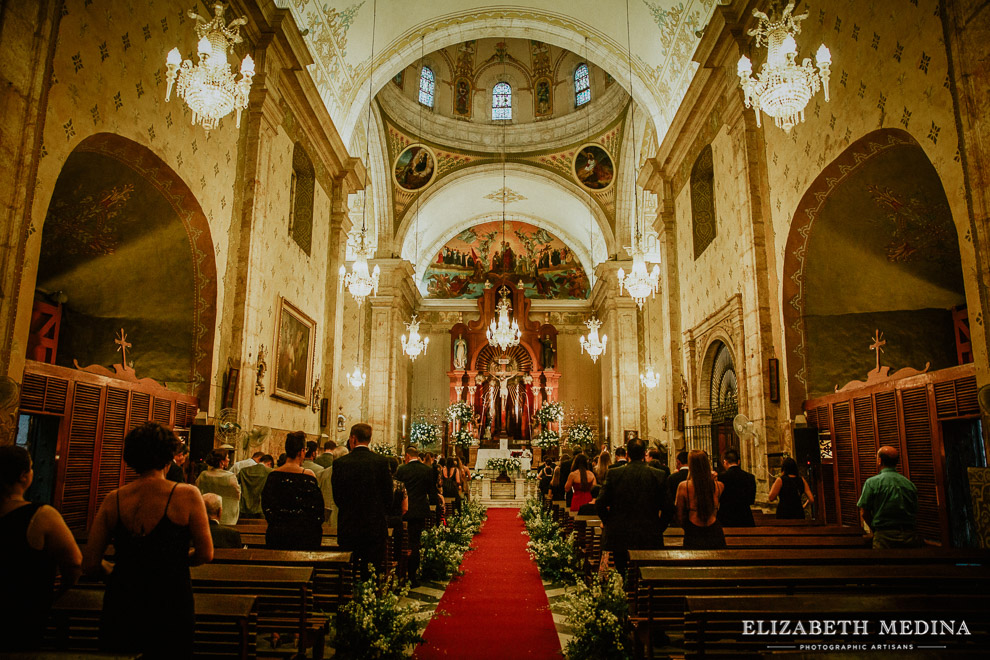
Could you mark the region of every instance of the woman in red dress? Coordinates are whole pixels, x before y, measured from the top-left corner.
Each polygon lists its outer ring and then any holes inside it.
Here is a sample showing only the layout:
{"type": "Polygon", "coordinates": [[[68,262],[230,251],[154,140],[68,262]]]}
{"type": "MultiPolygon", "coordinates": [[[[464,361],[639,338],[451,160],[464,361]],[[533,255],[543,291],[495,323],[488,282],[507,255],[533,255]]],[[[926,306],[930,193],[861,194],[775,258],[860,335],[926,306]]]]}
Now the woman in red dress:
{"type": "Polygon", "coordinates": [[[587,456],[583,453],[578,453],[572,464],[573,471],[569,474],[565,486],[565,492],[573,489],[570,511],[578,511],[583,504],[592,501],[591,490],[596,484],[595,475],[589,467],[587,456]]]}

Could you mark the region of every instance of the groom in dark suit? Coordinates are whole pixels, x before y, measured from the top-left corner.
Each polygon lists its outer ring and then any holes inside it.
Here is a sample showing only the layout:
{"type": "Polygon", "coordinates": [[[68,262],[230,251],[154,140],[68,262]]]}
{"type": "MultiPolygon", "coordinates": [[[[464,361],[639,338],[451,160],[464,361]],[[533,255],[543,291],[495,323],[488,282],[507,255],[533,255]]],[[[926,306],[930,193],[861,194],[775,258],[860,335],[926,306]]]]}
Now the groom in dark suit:
{"type": "Polygon", "coordinates": [[[717,477],[724,485],[724,490],[719,500],[718,521],[725,527],[755,527],[751,506],[755,503],[756,489],[756,481],[754,475],[743,470],[739,465],[739,451],[731,447],[723,455],[723,466],[725,470],[717,477]]]}
{"type": "Polygon", "coordinates": [[[342,550],[350,551],[361,572],[362,579],[368,577],[368,563],[373,564],[380,575],[385,569],[387,534],[386,512],[392,498],[393,484],[387,458],[369,449],[372,430],[370,425],[360,423],[352,426],[348,443],[350,452],[334,461],[331,485],[334,501],[339,510],[337,533],[338,543],[342,550]]]}
{"type": "Polygon", "coordinates": [[[405,453],[405,464],[399,467],[395,475],[395,479],[404,483],[408,497],[408,510],[404,517],[407,524],[410,552],[408,571],[410,579],[414,588],[419,586],[418,570],[420,559],[421,536],[425,528],[426,522],[439,502],[438,487],[433,468],[423,463],[418,450],[415,446],[408,446],[405,453]]]}

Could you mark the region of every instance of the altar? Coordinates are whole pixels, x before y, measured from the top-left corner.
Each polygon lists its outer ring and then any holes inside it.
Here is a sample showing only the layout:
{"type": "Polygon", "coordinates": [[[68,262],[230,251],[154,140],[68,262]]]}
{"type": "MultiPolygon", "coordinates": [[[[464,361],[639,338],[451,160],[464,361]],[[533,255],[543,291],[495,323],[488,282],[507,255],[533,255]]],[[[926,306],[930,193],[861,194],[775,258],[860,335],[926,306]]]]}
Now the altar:
{"type": "MultiPolygon", "coordinates": [[[[505,449],[483,449],[478,449],[477,458],[475,465],[475,469],[485,469],[488,460],[494,458],[512,458],[512,451],[505,449]]],[[[531,469],[531,458],[523,456],[515,456],[521,462],[521,471],[525,472],[531,469]]]]}

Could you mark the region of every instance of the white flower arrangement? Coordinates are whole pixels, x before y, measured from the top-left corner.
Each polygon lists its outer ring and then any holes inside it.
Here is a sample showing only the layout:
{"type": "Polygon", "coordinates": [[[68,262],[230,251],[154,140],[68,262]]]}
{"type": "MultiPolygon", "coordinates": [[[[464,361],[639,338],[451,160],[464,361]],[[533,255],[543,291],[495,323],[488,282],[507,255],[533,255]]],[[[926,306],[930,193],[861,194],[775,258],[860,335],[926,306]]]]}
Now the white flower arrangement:
{"type": "Polygon", "coordinates": [[[451,435],[451,442],[456,446],[468,447],[477,443],[477,441],[473,434],[467,428],[462,428],[452,434],[451,435]]]}
{"type": "Polygon", "coordinates": [[[486,469],[501,472],[503,471],[507,473],[516,472],[521,469],[521,462],[515,458],[489,458],[486,463],[486,469]]]}
{"type": "Polygon", "coordinates": [[[567,441],[569,445],[584,446],[593,444],[595,439],[593,430],[585,421],[580,421],[568,427],[567,432],[567,441]]]}
{"type": "Polygon", "coordinates": [[[396,456],[395,450],[391,445],[384,443],[374,443],[370,445],[370,449],[375,452],[384,456],[396,456]]]}
{"type": "Polygon", "coordinates": [[[552,423],[562,421],[564,416],[563,408],[561,402],[551,401],[543,404],[533,417],[544,426],[552,423]]]}
{"type": "Polygon", "coordinates": [[[533,437],[532,443],[534,446],[546,449],[558,446],[560,442],[560,438],[559,433],[551,429],[544,428],[533,437]]]}
{"type": "Polygon", "coordinates": [[[427,446],[440,442],[441,438],[439,426],[423,421],[412,422],[410,429],[410,441],[416,445],[427,446]]]}
{"type": "Polygon", "coordinates": [[[470,423],[474,417],[474,410],[469,404],[463,401],[457,401],[449,406],[446,411],[448,420],[452,422],[459,421],[463,424],[470,423]]]}

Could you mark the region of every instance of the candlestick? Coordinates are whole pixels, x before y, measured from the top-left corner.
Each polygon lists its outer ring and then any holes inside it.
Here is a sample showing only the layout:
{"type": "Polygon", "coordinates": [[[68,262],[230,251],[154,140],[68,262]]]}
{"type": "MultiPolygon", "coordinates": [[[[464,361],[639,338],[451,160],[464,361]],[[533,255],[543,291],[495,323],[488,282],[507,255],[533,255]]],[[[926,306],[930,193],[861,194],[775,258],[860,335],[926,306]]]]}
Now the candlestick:
{"type": "Polygon", "coordinates": [[[402,417],[402,437],[405,438],[406,434],[406,415],[404,414],[400,417],[402,417]]]}

